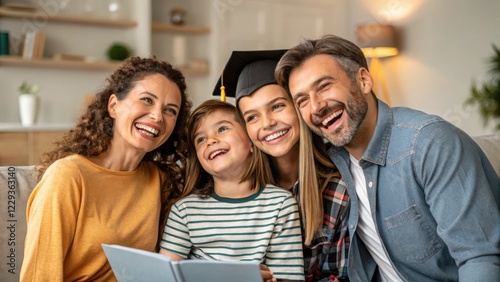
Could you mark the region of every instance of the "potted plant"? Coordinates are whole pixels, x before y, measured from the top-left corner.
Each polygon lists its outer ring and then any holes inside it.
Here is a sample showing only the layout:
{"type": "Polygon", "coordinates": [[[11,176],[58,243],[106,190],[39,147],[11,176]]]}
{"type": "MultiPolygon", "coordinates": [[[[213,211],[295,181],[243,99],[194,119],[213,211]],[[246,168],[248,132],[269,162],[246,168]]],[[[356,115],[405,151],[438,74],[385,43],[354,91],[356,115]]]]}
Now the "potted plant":
{"type": "Polygon", "coordinates": [[[37,102],[38,98],[37,94],[39,91],[39,86],[36,84],[30,84],[25,81],[19,86],[19,109],[22,126],[32,126],[36,120],[37,108],[37,102]]]}
{"type": "Polygon", "coordinates": [[[113,61],[122,61],[132,55],[132,51],[126,44],[118,42],[115,42],[108,48],[107,53],[107,58],[113,61]]]}
{"type": "Polygon", "coordinates": [[[494,45],[492,45],[495,54],[491,56],[488,61],[490,68],[488,71],[489,77],[482,85],[478,85],[475,80],[472,81],[471,92],[471,96],[466,100],[465,104],[469,106],[472,105],[477,105],[479,108],[481,116],[483,119],[485,127],[490,122],[495,123],[495,129],[500,132],[500,49],[494,45]]]}

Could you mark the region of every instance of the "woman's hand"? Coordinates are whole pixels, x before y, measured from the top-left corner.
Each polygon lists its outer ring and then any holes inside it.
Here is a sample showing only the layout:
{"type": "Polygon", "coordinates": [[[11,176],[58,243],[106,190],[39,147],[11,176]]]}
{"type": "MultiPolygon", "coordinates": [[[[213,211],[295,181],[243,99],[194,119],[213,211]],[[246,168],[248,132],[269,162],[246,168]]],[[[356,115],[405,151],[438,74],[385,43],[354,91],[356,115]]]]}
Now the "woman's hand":
{"type": "Polygon", "coordinates": [[[261,275],[263,279],[264,282],[277,282],[276,278],[273,277],[273,274],[266,265],[262,264],[260,264],[261,275]]]}

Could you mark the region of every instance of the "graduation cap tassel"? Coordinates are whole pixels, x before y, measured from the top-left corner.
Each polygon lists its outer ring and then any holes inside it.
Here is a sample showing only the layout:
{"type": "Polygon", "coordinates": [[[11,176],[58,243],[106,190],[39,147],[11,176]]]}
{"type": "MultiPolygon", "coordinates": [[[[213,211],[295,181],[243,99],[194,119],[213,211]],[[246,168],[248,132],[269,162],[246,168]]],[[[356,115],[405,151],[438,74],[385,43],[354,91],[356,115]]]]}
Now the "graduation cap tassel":
{"type": "Polygon", "coordinates": [[[220,92],[221,100],[222,102],[226,102],[226,97],[225,88],[223,80],[223,75],[221,75],[221,83],[220,92]]]}
{"type": "Polygon", "coordinates": [[[225,88],[226,87],[222,86],[221,85],[220,90],[221,101],[225,102],[226,101],[226,97],[225,88]]]}

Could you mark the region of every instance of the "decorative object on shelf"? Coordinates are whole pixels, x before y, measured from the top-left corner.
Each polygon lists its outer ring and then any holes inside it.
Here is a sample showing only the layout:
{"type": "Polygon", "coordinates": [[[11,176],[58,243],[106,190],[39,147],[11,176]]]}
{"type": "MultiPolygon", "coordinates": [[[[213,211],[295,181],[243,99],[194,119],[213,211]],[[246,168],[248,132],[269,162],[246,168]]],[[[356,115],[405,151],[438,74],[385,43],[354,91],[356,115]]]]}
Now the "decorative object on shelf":
{"type": "Polygon", "coordinates": [[[174,7],[170,12],[170,20],[172,24],[178,25],[182,25],[185,23],[186,11],[186,10],[180,7],[174,7]]]}
{"type": "Polygon", "coordinates": [[[108,0],[107,5],[107,9],[108,17],[111,19],[116,20],[126,18],[125,11],[125,6],[122,2],[122,0],[108,0]]]}
{"type": "Polygon", "coordinates": [[[37,84],[30,84],[25,81],[19,86],[19,90],[20,94],[18,98],[21,123],[24,126],[31,126],[35,123],[37,114],[37,110],[38,94],[39,88],[37,84]]]}
{"type": "Polygon", "coordinates": [[[19,48],[22,54],[20,55],[25,59],[39,59],[43,57],[45,42],[46,34],[42,31],[38,30],[36,31],[28,31],[24,33],[23,38],[22,44],[22,48],[19,48]]]}
{"type": "Polygon", "coordinates": [[[122,61],[124,60],[128,57],[132,55],[132,51],[126,44],[118,42],[115,42],[108,48],[107,53],[108,59],[118,61],[122,61]]]}
{"type": "Polygon", "coordinates": [[[9,55],[9,45],[10,47],[9,38],[9,32],[0,30],[0,55],[9,55]]]}
{"type": "Polygon", "coordinates": [[[79,0],[80,7],[79,8],[80,12],[83,16],[97,18],[101,16],[99,6],[97,1],[95,0],[79,0]]]}
{"type": "Polygon", "coordinates": [[[483,119],[484,125],[485,126],[492,122],[496,123],[495,129],[500,132],[500,49],[494,45],[492,45],[495,54],[489,58],[488,62],[490,66],[488,73],[490,75],[489,80],[485,81],[480,87],[475,80],[472,81],[471,94],[469,98],[465,101],[465,105],[468,106],[478,105],[480,113],[483,119]]]}
{"type": "Polygon", "coordinates": [[[186,37],[182,35],[175,35],[173,38],[172,42],[173,62],[172,60],[173,65],[178,66],[183,66],[187,65],[187,56],[186,58],[187,46],[186,37]]]}

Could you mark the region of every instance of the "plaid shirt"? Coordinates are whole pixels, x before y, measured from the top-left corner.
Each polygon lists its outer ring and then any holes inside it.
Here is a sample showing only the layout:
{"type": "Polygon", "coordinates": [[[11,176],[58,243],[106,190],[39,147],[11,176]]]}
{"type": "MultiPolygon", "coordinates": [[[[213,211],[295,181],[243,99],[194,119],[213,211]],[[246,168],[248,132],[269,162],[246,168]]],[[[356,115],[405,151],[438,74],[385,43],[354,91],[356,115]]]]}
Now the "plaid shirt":
{"type": "MultiPolygon", "coordinates": [[[[348,232],[348,217],[349,213],[348,202],[349,197],[345,183],[341,178],[336,178],[331,180],[329,184],[325,189],[323,193],[323,205],[324,211],[323,226],[320,232],[317,233],[312,241],[310,246],[304,246],[304,261],[306,281],[333,281],[335,277],[340,281],[348,281],[347,270],[348,253],[349,249],[350,239],[348,232]]],[[[292,189],[292,192],[299,203],[298,181],[292,189]]]]}

